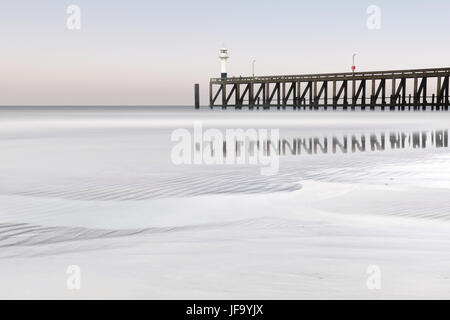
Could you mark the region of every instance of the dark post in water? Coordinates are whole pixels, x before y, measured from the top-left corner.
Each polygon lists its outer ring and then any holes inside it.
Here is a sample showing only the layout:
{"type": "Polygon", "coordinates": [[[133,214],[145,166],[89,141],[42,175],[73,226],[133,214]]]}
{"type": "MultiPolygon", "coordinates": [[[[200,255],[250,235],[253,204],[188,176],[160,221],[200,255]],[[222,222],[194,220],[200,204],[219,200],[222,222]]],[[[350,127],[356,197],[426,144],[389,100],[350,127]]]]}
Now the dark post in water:
{"type": "Polygon", "coordinates": [[[195,109],[199,109],[200,107],[200,103],[199,88],[199,84],[195,84],[194,86],[195,90],[194,88],[195,94],[195,109]]]}

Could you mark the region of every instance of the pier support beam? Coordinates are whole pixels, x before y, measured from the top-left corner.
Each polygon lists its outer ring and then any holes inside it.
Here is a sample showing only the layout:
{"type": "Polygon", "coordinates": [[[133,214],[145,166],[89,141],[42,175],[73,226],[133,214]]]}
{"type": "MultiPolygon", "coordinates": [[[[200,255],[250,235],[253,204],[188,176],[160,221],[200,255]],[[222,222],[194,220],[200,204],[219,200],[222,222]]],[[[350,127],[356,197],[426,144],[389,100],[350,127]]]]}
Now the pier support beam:
{"type": "MultiPolygon", "coordinates": [[[[303,105],[304,103],[304,108],[306,108],[306,94],[309,93],[309,105],[311,109],[312,103],[312,83],[313,82],[309,81],[303,92],[300,97],[300,100],[303,105]]],[[[300,95],[300,92],[299,93],[300,95]]]]}
{"type": "Polygon", "coordinates": [[[393,79],[392,88],[393,92],[392,90],[390,105],[390,109],[394,111],[397,106],[397,102],[398,104],[398,108],[402,110],[404,110],[404,109],[406,102],[406,78],[402,78],[397,89],[396,85],[396,81],[397,80],[393,79]]]}
{"type": "Polygon", "coordinates": [[[297,83],[297,87],[295,95],[294,110],[297,107],[299,110],[300,108],[301,103],[300,98],[301,87],[301,83],[299,80],[297,83]]]}
{"type": "Polygon", "coordinates": [[[391,96],[390,101],[390,109],[391,111],[395,111],[395,107],[396,99],[395,95],[396,89],[396,79],[394,78],[393,77],[392,82],[391,96]]]}
{"type": "Polygon", "coordinates": [[[327,81],[323,81],[321,88],[318,93],[317,90],[317,82],[315,82],[315,86],[314,103],[316,110],[320,104],[320,98],[321,100],[323,94],[324,98],[324,101],[323,106],[325,107],[327,106],[328,92],[328,83],[327,81]]]}
{"type": "Polygon", "coordinates": [[[370,105],[370,110],[375,110],[376,101],[375,97],[376,91],[376,80],[374,79],[372,79],[371,88],[370,105]]]}
{"type": "MultiPolygon", "coordinates": [[[[233,94],[235,94],[235,97],[238,97],[236,96],[237,84],[234,84],[231,91],[230,92],[226,97],[226,106],[228,106],[230,100],[233,94]]],[[[235,103],[235,107],[236,109],[236,105],[235,103]]]]}
{"type": "Polygon", "coordinates": [[[359,87],[357,91],[352,98],[352,110],[354,110],[356,105],[358,101],[358,99],[361,99],[361,103],[360,105],[365,108],[366,102],[366,80],[361,80],[360,83],[359,87]]]}
{"type": "Polygon", "coordinates": [[[254,99],[254,83],[249,83],[249,92],[248,101],[249,109],[253,109],[254,107],[255,102],[254,99]]]}
{"type": "MultiPolygon", "coordinates": [[[[345,110],[347,109],[348,101],[348,81],[346,80],[345,79],[342,83],[338,93],[337,94],[333,94],[333,102],[335,106],[337,106],[341,97],[342,93],[343,95],[343,101],[342,105],[345,110]]],[[[335,86],[333,90],[335,91],[335,86]]]]}
{"type": "Polygon", "coordinates": [[[337,108],[336,89],[337,91],[336,84],[336,80],[334,80],[332,85],[332,89],[333,103],[333,110],[336,110],[337,108]]]}
{"type": "Polygon", "coordinates": [[[266,109],[270,108],[270,104],[269,95],[270,95],[269,90],[270,90],[269,83],[264,83],[264,90],[263,99],[264,109],[266,109]]]}
{"type": "Polygon", "coordinates": [[[418,89],[418,79],[416,75],[414,78],[413,101],[414,99],[414,110],[417,110],[419,102],[418,89]]]}
{"type": "Polygon", "coordinates": [[[449,78],[450,78],[449,76],[446,76],[442,87],[441,90],[441,96],[442,96],[444,100],[443,103],[446,111],[448,111],[449,105],[450,104],[449,97],[450,82],[449,78]]]}
{"type": "Polygon", "coordinates": [[[438,91],[437,105],[441,107],[443,111],[444,110],[448,110],[449,102],[449,76],[445,76],[443,83],[440,77],[438,79],[438,85],[437,87],[438,91]]]}
{"type": "Polygon", "coordinates": [[[283,108],[287,108],[285,107],[288,106],[288,103],[291,96],[292,94],[293,103],[292,105],[295,109],[296,103],[296,83],[294,82],[292,82],[287,92],[286,91],[286,83],[283,83],[283,94],[282,98],[283,108]]]}
{"type": "Polygon", "coordinates": [[[236,109],[240,109],[242,108],[240,90],[240,84],[236,83],[238,84],[235,84],[235,107],[236,109]]]}
{"type": "Polygon", "coordinates": [[[227,107],[227,99],[226,88],[226,84],[222,84],[221,87],[222,85],[222,109],[226,109],[227,107]]]}
{"type": "Polygon", "coordinates": [[[262,94],[263,98],[263,106],[265,102],[265,84],[263,83],[261,83],[259,88],[254,96],[253,100],[257,107],[258,110],[260,106],[261,96],[262,94]]]}
{"type": "Polygon", "coordinates": [[[443,78],[439,77],[437,79],[437,95],[436,106],[437,110],[439,110],[441,105],[442,101],[441,91],[442,83],[441,84],[442,79],[443,78]]]}
{"type": "Polygon", "coordinates": [[[420,85],[417,90],[415,98],[417,104],[419,108],[422,106],[422,110],[426,110],[427,102],[427,77],[423,77],[420,85]],[[423,99],[422,103],[420,102],[421,98],[423,99]]]}
{"type": "Polygon", "coordinates": [[[212,109],[214,105],[213,96],[213,85],[211,81],[209,84],[209,101],[210,99],[209,104],[210,108],[212,109]]]}

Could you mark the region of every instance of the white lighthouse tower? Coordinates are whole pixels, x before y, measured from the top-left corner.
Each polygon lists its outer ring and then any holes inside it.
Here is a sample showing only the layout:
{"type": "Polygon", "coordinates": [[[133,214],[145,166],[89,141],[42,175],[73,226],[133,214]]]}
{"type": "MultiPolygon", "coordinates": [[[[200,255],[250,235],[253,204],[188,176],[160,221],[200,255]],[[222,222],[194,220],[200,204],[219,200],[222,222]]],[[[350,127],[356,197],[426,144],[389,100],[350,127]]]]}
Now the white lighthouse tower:
{"type": "Polygon", "coordinates": [[[221,78],[223,79],[227,78],[227,72],[226,63],[228,58],[229,58],[228,54],[228,50],[225,48],[221,48],[219,57],[221,61],[221,78]]]}

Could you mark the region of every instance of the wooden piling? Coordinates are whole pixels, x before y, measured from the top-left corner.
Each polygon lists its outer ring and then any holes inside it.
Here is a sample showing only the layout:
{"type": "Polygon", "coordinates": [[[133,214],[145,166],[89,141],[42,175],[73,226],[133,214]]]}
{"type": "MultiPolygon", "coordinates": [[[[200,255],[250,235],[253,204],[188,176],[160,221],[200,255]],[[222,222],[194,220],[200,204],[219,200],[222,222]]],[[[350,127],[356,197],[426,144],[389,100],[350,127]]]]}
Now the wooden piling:
{"type": "Polygon", "coordinates": [[[194,95],[195,105],[195,109],[199,109],[200,107],[200,97],[199,88],[199,84],[195,84],[194,87],[194,95]]]}

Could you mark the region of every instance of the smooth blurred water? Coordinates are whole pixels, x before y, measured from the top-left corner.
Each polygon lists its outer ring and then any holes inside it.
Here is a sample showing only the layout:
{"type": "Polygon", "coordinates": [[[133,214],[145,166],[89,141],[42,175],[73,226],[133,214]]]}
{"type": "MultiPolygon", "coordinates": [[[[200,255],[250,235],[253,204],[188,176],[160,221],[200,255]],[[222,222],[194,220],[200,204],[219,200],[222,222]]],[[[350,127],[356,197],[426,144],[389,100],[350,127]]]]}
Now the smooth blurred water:
{"type": "MultiPolygon", "coordinates": [[[[364,284],[367,265],[382,262],[388,288],[383,297],[418,295],[448,293],[448,286],[439,280],[448,270],[448,221],[450,217],[450,162],[449,141],[450,115],[444,112],[338,112],[199,110],[187,107],[11,107],[0,109],[0,274],[3,285],[0,296],[11,297],[8,287],[13,287],[15,297],[66,297],[65,272],[68,265],[79,264],[87,275],[81,297],[211,297],[212,293],[219,297],[255,297],[253,287],[266,298],[292,297],[343,297],[344,287],[351,297],[368,296],[364,284]],[[210,128],[224,135],[228,129],[277,130],[279,137],[270,141],[271,151],[279,157],[279,170],[271,176],[262,175],[259,164],[175,164],[171,155],[177,142],[171,140],[174,130],[183,129],[190,135],[200,123],[203,133],[210,128]],[[422,278],[422,286],[411,294],[410,280],[422,278]],[[405,224],[397,225],[398,218],[406,218],[405,224]],[[425,227],[436,220],[440,223],[425,227]]],[[[249,144],[237,148],[234,142],[224,141],[214,152],[225,151],[225,158],[249,152],[249,144]]],[[[268,141],[259,137],[253,143],[263,147],[268,141]]],[[[198,151],[192,143],[192,156],[198,151]]]]}

